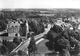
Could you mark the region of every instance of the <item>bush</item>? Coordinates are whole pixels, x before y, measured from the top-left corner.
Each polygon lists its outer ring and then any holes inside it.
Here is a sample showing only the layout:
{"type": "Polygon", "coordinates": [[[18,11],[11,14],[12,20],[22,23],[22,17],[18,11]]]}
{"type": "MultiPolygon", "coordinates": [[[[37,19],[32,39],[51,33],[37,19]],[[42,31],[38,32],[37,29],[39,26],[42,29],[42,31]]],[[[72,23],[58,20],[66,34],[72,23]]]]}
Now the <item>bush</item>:
{"type": "Polygon", "coordinates": [[[6,22],[1,20],[0,23],[0,31],[2,31],[6,29],[7,28],[7,24],[5,23],[6,22]]]}

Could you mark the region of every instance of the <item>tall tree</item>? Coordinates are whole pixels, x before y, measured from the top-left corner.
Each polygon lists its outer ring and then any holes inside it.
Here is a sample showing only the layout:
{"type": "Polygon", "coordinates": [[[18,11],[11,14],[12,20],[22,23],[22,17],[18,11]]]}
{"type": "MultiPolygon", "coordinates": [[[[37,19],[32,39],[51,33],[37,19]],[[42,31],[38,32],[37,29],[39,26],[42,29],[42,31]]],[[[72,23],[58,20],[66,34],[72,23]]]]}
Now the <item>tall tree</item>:
{"type": "Polygon", "coordinates": [[[7,27],[7,23],[6,25],[5,21],[1,20],[0,23],[0,31],[2,31],[6,29],[7,27]]]}
{"type": "Polygon", "coordinates": [[[34,37],[31,37],[31,39],[30,43],[28,47],[29,51],[29,55],[31,53],[36,53],[37,51],[36,43],[34,37]]]}

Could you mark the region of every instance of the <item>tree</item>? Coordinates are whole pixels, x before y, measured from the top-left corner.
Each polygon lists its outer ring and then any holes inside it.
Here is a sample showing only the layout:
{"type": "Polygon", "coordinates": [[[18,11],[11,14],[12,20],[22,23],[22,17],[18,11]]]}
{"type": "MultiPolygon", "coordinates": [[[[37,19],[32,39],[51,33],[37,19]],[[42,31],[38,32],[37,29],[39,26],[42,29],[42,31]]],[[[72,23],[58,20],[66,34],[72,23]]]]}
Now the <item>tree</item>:
{"type": "Polygon", "coordinates": [[[8,36],[8,33],[3,33],[5,34],[0,35],[1,36],[8,36]]]}
{"type": "Polygon", "coordinates": [[[62,56],[70,56],[70,54],[69,50],[63,49],[62,52],[61,51],[59,55],[62,56]]]}
{"type": "MultiPolygon", "coordinates": [[[[46,36],[45,39],[48,39],[50,41],[45,44],[49,50],[53,51],[54,49],[56,50],[57,49],[61,49],[57,47],[59,47],[59,45],[58,45],[53,41],[57,41],[59,39],[56,39],[60,37],[61,36],[57,37],[57,36],[61,34],[62,30],[63,31],[61,27],[57,25],[54,25],[54,27],[50,29],[50,30],[46,36]],[[55,48],[55,47],[56,47],[57,48],[55,48]]],[[[58,50],[58,51],[59,51],[60,50],[58,50]]]]}
{"type": "Polygon", "coordinates": [[[36,22],[38,21],[34,20],[35,21],[31,20],[29,22],[29,26],[30,26],[32,31],[37,32],[37,23],[36,22]]]}
{"type": "Polygon", "coordinates": [[[5,22],[1,20],[0,23],[0,31],[2,31],[6,29],[7,27],[6,23],[5,22]]]}
{"type": "Polygon", "coordinates": [[[56,33],[59,33],[63,31],[62,27],[57,25],[54,25],[53,28],[51,28],[52,31],[56,33]]]}
{"type": "Polygon", "coordinates": [[[79,32],[76,32],[72,30],[67,29],[67,30],[61,31],[60,33],[56,33],[56,34],[54,34],[56,31],[54,32],[54,29],[52,29],[50,32],[48,32],[46,39],[48,39],[49,40],[49,42],[52,42],[48,45],[48,43],[46,45],[48,47],[48,49],[52,48],[52,50],[54,50],[54,51],[59,51],[61,56],[63,55],[64,56],[65,55],[66,56],[67,55],[68,56],[68,55],[73,55],[74,52],[75,55],[80,55],[80,38],[79,38],[80,36],[79,36],[79,32]],[[76,47],[74,48],[75,51],[73,52],[71,49],[71,47],[76,47]],[[74,45],[76,45],[74,46],[74,45]],[[52,30],[53,30],[53,31],[52,30]],[[57,35],[56,34],[57,34],[57,35]],[[55,36],[56,35],[56,36],[55,36]]]}
{"type": "Polygon", "coordinates": [[[44,32],[44,26],[40,21],[37,26],[37,33],[39,34],[43,32],[44,32]]]}
{"type": "Polygon", "coordinates": [[[19,49],[18,54],[20,56],[28,56],[26,53],[20,50],[19,49]]]}
{"type": "Polygon", "coordinates": [[[51,41],[45,43],[45,44],[48,49],[48,50],[53,51],[54,49],[54,48],[53,44],[54,46],[53,42],[49,42],[51,41]]]}
{"type": "Polygon", "coordinates": [[[5,45],[1,45],[3,46],[0,46],[0,54],[4,54],[3,55],[8,53],[9,51],[9,50],[5,45]]]}
{"type": "Polygon", "coordinates": [[[32,31],[33,31],[37,34],[39,34],[43,32],[44,32],[44,25],[40,22],[36,21],[38,20],[32,19],[33,20],[29,21],[29,26],[30,26],[32,31]]]}
{"type": "Polygon", "coordinates": [[[13,44],[14,42],[17,46],[18,45],[21,43],[21,39],[18,39],[16,36],[13,40],[13,44]]]}
{"type": "Polygon", "coordinates": [[[52,27],[48,33],[45,38],[49,40],[49,41],[53,41],[53,39],[59,35],[59,33],[63,32],[63,31],[61,27],[57,25],[54,25],[53,28],[52,27]]]}
{"type": "MultiPolygon", "coordinates": [[[[54,44],[55,48],[56,51],[56,48],[60,53],[63,49],[65,49],[69,50],[70,48],[70,42],[62,36],[61,38],[59,37],[55,42],[55,46],[54,44]],[[56,46],[57,45],[59,46],[56,46]],[[57,47],[58,47],[59,48],[57,48],[57,47]],[[60,50],[58,50],[58,49],[59,49],[60,50]]],[[[56,36],[56,38],[57,38],[57,37],[56,36]]]]}
{"type": "Polygon", "coordinates": [[[71,42],[72,42],[77,45],[75,47],[75,52],[76,56],[79,55],[80,55],[80,41],[73,37],[70,37],[71,42]]]}
{"type": "Polygon", "coordinates": [[[54,50],[55,52],[59,51],[60,52],[60,55],[63,55],[64,56],[64,55],[67,55],[67,54],[70,55],[69,51],[71,46],[71,42],[70,42],[70,36],[75,36],[75,34],[74,31],[65,30],[64,32],[63,30],[60,31],[58,28],[59,28],[59,26],[57,27],[57,26],[54,27],[48,32],[46,39],[48,39],[49,40],[50,44],[48,45],[47,43],[46,45],[48,48],[50,50],[51,49],[51,50],[54,50]],[[64,52],[66,53],[64,54],[64,52]],[[63,50],[63,49],[65,49],[63,50]],[[57,29],[56,28],[57,28],[57,29]],[[64,50],[65,50],[65,51],[64,50]]]}
{"type": "Polygon", "coordinates": [[[8,40],[3,40],[2,44],[6,46],[8,49],[10,53],[17,45],[12,42],[6,41],[8,40]]]}
{"type": "Polygon", "coordinates": [[[31,53],[36,53],[37,49],[36,44],[34,38],[35,37],[32,37],[30,43],[28,47],[29,51],[29,55],[31,53]]]}

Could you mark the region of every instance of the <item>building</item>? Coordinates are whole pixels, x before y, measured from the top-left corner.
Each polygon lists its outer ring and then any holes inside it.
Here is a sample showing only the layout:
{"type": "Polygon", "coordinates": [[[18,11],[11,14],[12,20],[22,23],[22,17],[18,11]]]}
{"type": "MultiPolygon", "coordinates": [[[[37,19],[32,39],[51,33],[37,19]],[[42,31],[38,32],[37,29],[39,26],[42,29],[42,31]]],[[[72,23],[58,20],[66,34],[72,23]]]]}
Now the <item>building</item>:
{"type": "Polygon", "coordinates": [[[61,20],[57,20],[57,22],[55,22],[55,24],[60,26],[65,23],[61,20]]]}
{"type": "Polygon", "coordinates": [[[65,23],[65,27],[70,28],[72,25],[69,23],[65,23]]]}
{"type": "Polygon", "coordinates": [[[29,27],[27,19],[26,21],[26,34],[30,33],[29,32],[29,27]]]}
{"type": "Polygon", "coordinates": [[[28,22],[27,20],[22,22],[22,21],[17,20],[17,21],[12,20],[8,22],[7,27],[8,36],[11,37],[19,36],[17,37],[21,36],[25,36],[29,33],[29,29],[28,22]]]}
{"type": "Polygon", "coordinates": [[[80,16],[78,19],[78,22],[80,22],[80,16]]]}
{"type": "Polygon", "coordinates": [[[70,26],[70,30],[73,30],[75,28],[71,27],[70,26]]]}
{"type": "Polygon", "coordinates": [[[29,27],[27,19],[26,21],[20,24],[20,28],[19,32],[20,36],[27,36],[27,35],[29,32],[29,27]]]}
{"type": "Polygon", "coordinates": [[[80,23],[78,26],[78,30],[80,30],[80,23]]]}
{"type": "Polygon", "coordinates": [[[21,25],[17,22],[19,21],[9,21],[7,28],[8,36],[11,37],[19,36],[19,33],[18,35],[20,26],[21,25]]]}

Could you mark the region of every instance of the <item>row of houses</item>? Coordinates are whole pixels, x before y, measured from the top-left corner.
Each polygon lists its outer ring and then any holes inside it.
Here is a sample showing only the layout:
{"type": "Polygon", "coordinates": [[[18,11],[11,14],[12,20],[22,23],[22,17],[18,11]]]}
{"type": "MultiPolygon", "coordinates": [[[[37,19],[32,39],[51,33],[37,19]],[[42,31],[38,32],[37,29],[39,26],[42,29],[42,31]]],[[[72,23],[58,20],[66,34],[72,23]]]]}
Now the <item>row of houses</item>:
{"type": "Polygon", "coordinates": [[[64,29],[64,28],[74,29],[74,28],[80,30],[80,21],[77,22],[75,18],[74,19],[71,18],[69,21],[70,21],[70,22],[64,22],[67,21],[68,19],[64,21],[63,21],[63,19],[61,18],[57,19],[54,24],[61,26],[64,29]],[[72,25],[74,23],[76,24],[76,26],[74,26],[72,25]],[[71,25],[71,22],[74,22],[71,25]],[[75,21],[75,22],[74,21],[75,21]],[[76,22],[76,23],[75,22],[76,22]]]}

